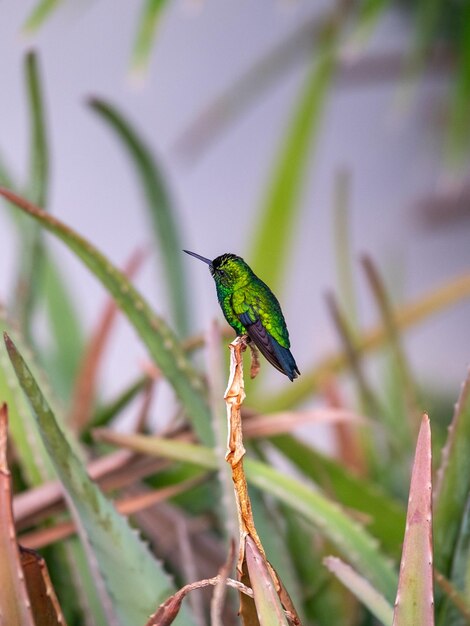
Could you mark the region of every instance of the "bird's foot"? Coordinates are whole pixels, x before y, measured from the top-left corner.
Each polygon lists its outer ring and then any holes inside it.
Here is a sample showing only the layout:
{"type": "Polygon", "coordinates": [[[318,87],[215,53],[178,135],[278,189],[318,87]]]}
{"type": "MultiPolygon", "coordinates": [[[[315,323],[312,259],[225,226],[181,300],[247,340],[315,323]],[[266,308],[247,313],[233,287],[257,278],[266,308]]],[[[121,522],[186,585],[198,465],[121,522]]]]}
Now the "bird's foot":
{"type": "Polygon", "coordinates": [[[251,359],[250,376],[253,380],[258,374],[260,370],[259,352],[251,340],[248,344],[251,354],[251,359]]]}

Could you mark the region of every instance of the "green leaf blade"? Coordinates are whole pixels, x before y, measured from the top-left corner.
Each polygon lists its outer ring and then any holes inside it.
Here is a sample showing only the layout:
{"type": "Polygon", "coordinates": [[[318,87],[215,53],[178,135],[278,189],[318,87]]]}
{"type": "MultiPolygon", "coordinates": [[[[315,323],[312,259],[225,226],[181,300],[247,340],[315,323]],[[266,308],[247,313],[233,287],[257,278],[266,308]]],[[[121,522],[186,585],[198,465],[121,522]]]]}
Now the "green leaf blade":
{"type": "Polygon", "coordinates": [[[447,442],[442,454],[441,464],[438,474],[434,507],[434,534],[435,544],[438,548],[435,557],[435,566],[445,577],[449,578],[460,529],[461,523],[464,517],[467,500],[470,489],[470,457],[468,453],[468,443],[470,439],[470,370],[458,400],[449,431],[447,442]]]}
{"type": "Polygon", "coordinates": [[[188,304],[187,300],[188,288],[186,277],[184,270],[181,251],[183,247],[176,219],[174,206],[161,169],[142,139],[126,119],[111,104],[99,99],[91,99],[90,105],[95,112],[110,125],[122,142],[132,160],[142,185],[150,218],[153,224],[155,240],[161,252],[161,256],[165,269],[165,275],[167,291],[170,297],[171,309],[179,335],[183,337],[187,335],[189,327],[188,304]]]}
{"type": "MultiPolygon", "coordinates": [[[[70,448],[46,400],[22,357],[6,334],[5,340],[9,354],[17,376],[35,414],[43,440],[59,476],[72,501],[80,522],[83,526],[96,555],[99,566],[115,609],[123,626],[131,626],[145,622],[149,614],[174,591],[168,577],[159,563],[131,529],[126,520],[116,512],[113,506],[103,495],[96,485],[88,478],[86,470],[70,448]]],[[[178,621],[179,625],[192,623],[187,614],[178,621]]]]}
{"type": "Polygon", "coordinates": [[[24,32],[28,34],[33,34],[41,27],[51,14],[64,0],[40,0],[33,9],[26,21],[23,27],[24,32]]]}
{"type": "Polygon", "coordinates": [[[8,190],[0,188],[0,195],[4,196],[64,242],[84,263],[102,283],[114,298],[146,346],[149,352],[162,372],[174,389],[188,415],[193,421],[197,434],[205,444],[213,444],[213,439],[210,418],[210,411],[204,395],[202,381],[192,366],[174,333],[161,318],[156,315],[149,305],[120,271],[93,246],[60,221],[8,190]]]}
{"type": "Polygon", "coordinates": [[[164,8],[167,3],[166,0],[144,0],[144,4],[133,49],[131,65],[133,73],[139,75],[145,73],[148,66],[155,37],[156,30],[164,8]]]}
{"type": "Polygon", "coordinates": [[[321,114],[335,66],[334,45],[327,41],[326,49],[322,52],[310,71],[293,119],[284,139],[272,176],[272,182],[268,190],[267,198],[256,228],[249,256],[252,265],[260,276],[274,290],[279,288],[283,270],[285,266],[298,211],[300,196],[312,140],[318,128],[321,114]]]}
{"type": "Polygon", "coordinates": [[[369,582],[358,574],[348,565],[338,558],[334,557],[326,557],[323,562],[329,570],[366,606],[377,619],[381,621],[384,626],[391,626],[393,618],[393,609],[390,603],[386,601],[384,597],[375,590],[369,582]]]}

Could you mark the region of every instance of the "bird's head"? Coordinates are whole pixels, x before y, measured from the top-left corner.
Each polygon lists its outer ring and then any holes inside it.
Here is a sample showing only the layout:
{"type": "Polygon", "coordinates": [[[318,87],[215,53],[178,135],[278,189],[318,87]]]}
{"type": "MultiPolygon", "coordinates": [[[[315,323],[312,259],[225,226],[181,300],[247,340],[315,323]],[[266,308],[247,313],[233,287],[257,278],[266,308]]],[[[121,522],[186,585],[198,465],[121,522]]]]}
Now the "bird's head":
{"type": "Polygon", "coordinates": [[[234,254],[228,253],[223,254],[217,257],[213,260],[208,259],[190,251],[184,250],[185,252],[209,265],[210,271],[216,283],[228,289],[235,289],[245,284],[249,279],[252,273],[249,267],[242,258],[234,254]]]}

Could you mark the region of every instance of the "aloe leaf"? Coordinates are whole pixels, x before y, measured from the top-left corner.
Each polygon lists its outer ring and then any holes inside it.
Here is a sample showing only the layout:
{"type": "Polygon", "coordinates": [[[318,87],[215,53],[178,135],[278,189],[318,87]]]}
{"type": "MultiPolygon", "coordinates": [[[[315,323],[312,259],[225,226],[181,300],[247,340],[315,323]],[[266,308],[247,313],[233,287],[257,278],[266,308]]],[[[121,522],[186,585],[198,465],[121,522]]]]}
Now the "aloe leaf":
{"type": "Polygon", "coordinates": [[[106,404],[97,409],[90,422],[87,426],[82,434],[82,439],[87,442],[90,442],[90,431],[94,428],[105,426],[125,409],[138,395],[142,391],[146,388],[150,380],[146,374],[136,379],[116,397],[106,404]]]}
{"type": "Polygon", "coordinates": [[[389,562],[378,549],[376,540],[358,524],[352,521],[339,507],[320,492],[313,491],[302,483],[262,463],[246,460],[247,477],[249,481],[271,494],[301,513],[318,528],[321,533],[330,540],[343,555],[389,599],[393,598],[396,586],[396,574],[389,562]]]}
{"type": "Polygon", "coordinates": [[[210,412],[203,393],[203,383],[189,361],[176,336],[163,320],[155,314],[148,304],[131,284],[125,276],[88,242],[58,220],[10,191],[0,188],[0,193],[58,237],[83,261],[113,296],[143,341],[154,360],[175,391],[193,422],[195,429],[202,442],[212,445],[213,437],[210,421],[210,412]]]}
{"type": "Polygon", "coordinates": [[[448,150],[451,158],[453,162],[461,166],[466,162],[465,158],[468,154],[468,141],[470,137],[470,117],[468,104],[470,96],[470,7],[465,2],[460,10],[458,44],[459,56],[458,65],[453,94],[449,127],[448,150]]]}
{"type": "Polygon", "coordinates": [[[431,430],[428,416],[424,414],[418,437],[414,462],[412,472],[408,505],[407,520],[393,620],[393,626],[408,626],[412,624],[426,626],[434,626],[433,565],[432,530],[432,506],[431,430]]]}
{"type": "Polygon", "coordinates": [[[352,261],[351,246],[351,232],[348,207],[350,203],[350,175],[348,171],[344,170],[340,170],[335,179],[335,189],[333,210],[334,220],[334,237],[336,268],[338,286],[338,290],[340,295],[340,302],[342,309],[348,311],[348,319],[351,329],[355,330],[357,327],[357,306],[354,285],[354,279],[352,269],[354,265],[352,261]]]}
{"type": "Polygon", "coordinates": [[[133,49],[131,62],[132,72],[139,74],[144,73],[149,63],[151,52],[155,37],[156,30],[163,11],[168,0],[143,0],[143,8],[133,49]]]}
{"type": "Polygon", "coordinates": [[[470,596],[470,493],[469,495],[456,546],[455,555],[452,563],[451,578],[452,583],[446,579],[443,584],[443,576],[437,573],[436,580],[438,584],[446,593],[439,604],[436,622],[440,626],[446,626],[450,624],[453,626],[465,626],[470,623],[470,604],[469,600],[470,596]]]}
{"type": "Polygon", "coordinates": [[[153,225],[155,240],[161,252],[161,256],[165,270],[166,287],[170,298],[172,316],[175,321],[175,327],[181,337],[187,336],[189,326],[189,304],[187,300],[188,288],[185,271],[183,271],[182,252],[183,247],[176,218],[174,204],[162,171],[143,140],[132,126],[115,107],[104,101],[96,98],[90,101],[91,108],[107,122],[123,143],[135,167],[143,189],[150,218],[153,225]]]}
{"type": "Polygon", "coordinates": [[[76,535],[61,543],[50,546],[54,553],[58,552],[63,558],[63,562],[55,569],[55,580],[60,579],[65,591],[68,594],[66,607],[79,614],[84,626],[113,626],[103,607],[103,583],[101,577],[97,576],[96,567],[92,570],[82,543],[76,535]],[[65,575],[71,577],[64,580],[65,575]]]}
{"type": "Polygon", "coordinates": [[[391,626],[393,618],[393,609],[390,603],[386,601],[384,597],[366,580],[340,559],[335,557],[326,557],[323,562],[329,570],[360,600],[381,623],[385,626],[391,626]]]}
{"type": "Polygon", "coordinates": [[[321,51],[315,55],[315,62],[310,70],[290,126],[287,131],[274,168],[266,200],[256,227],[249,256],[252,265],[256,271],[274,290],[279,289],[283,270],[286,266],[294,228],[297,219],[302,185],[306,170],[312,142],[318,129],[321,115],[335,67],[335,53],[334,36],[329,35],[321,51]]]}
{"type": "Polygon", "coordinates": [[[446,578],[450,578],[451,568],[456,552],[456,548],[460,527],[463,519],[468,496],[470,492],[470,457],[468,453],[468,443],[470,439],[470,370],[460,394],[449,430],[447,441],[443,451],[439,470],[437,476],[436,493],[434,503],[434,540],[437,547],[435,557],[435,566],[446,578]]]}
{"type": "Polygon", "coordinates": [[[55,383],[54,387],[63,399],[70,398],[79,363],[84,347],[84,335],[82,326],[68,288],[64,281],[57,263],[49,252],[45,260],[44,273],[43,296],[45,301],[51,337],[53,344],[45,359],[51,379],[55,383]]]}
{"type": "Polygon", "coordinates": [[[293,437],[286,435],[273,437],[270,441],[303,473],[319,485],[327,493],[344,506],[364,514],[368,517],[367,527],[370,533],[376,537],[388,554],[398,557],[403,535],[403,531],[405,524],[405,513],[401,504],[388,495],[377,486],[362,478],[356,476],[339,463],[293,437]]]}
{"type": "Polygon", "coordinates": [[[248,534],[245,541],[245,555],[247,567],[260,626],[289,626],[284,612],[271,575],[265,559],[254,542],[248,534]]]}
{"type": "Polygon", "coordinates": [[[357,29],[352,38],[361,43],[364,41],[373,29],[384,12],[390,3],[390,0],[363,0],[360,4],[356,21],[357,29]]]}
{"type": "Polygon", "coordinates": [[[27,187],[29,196],[34,203],[44,207],[47,199],[49,172],[49,155],[43,94],[37,56],[33,51],[26,55],[26,76],[30,114],[30,161],[27,187]]]}
{"type": "Polygon", "coordinates": [[[4,403],[0,408],[0,608],[0,615],[2,624],[16,626],[36,626],[33,616],[24,577],[21,566],[19,549],[17,543],[12,507],[11,477],[7,461],[7,442],[8,416],[7,407],[4,403]]]}
{"type": "Polygon", "coordinates": [[[0,157],[0,185],[5,186],[11,188],[15,188],[14,179],[13,175],[10,171],[1,155],[0,157]]]}
{"type": "Polygon", "coordinates": [[[359,392],[361,409],[370,416],[377,416],[382,414],[383,410],[380,401],[366,377],[357,345],[356,339],[352,332],[346,315],[341,311],[334,295],[330,293],[327,297],[328,308],[334,324],[337,330],[344,347],[344,353],[347,359],[359,392]]]}
{"type": "MultiPolygon", "coordinates": [[[[370,257],[364,255],[362,262],[370,287],[375,299],[382,319],[383,325],[387,332],[395,371],[399,377],[400,386],[403,390],[403,404],[405,410],[401,420],[395,419],[393,426],[395,430],[401,427],[400,422],[406,422],[417,416],[419,404],[418,393],[405,353],[401,344],[401,339],[394,320],[394,308],[388,294],[384,283],[375,265],[370,257]]],[[[409,442],[411,430],[408,423],[408,436],[403,435],[403,441],[405,445],[409,442]]]]}
{"type": "MultiPolygon", "coordinates": [[[[377,548],[377,542],[358,524],[350,519],[338,506],[319,491],[315,491],[293,478],[263,463],[249,459],[244,460],[247,479],[250,483],[270,494],[300,513],[317,527],[320,533],[331,541],[340,552],[390,600],[394,598],[397,582],[395,571],[389,562],[377,548]]],[[[199,465],[207,469],[215,470],[218,466],[215,451],[199,445],[159,438],[140,435],[124,435],[110,431],[96,431],[97,439],[128,448],[141,453],[169,458],[199,465]]]]}
{"type": "MultiPolygon", "coordinates": [[[[47,192],[49,169],[49,161],[44,106],[40,74],[38,66],[37,56],[31,52],[26,57],[25,67],[30,123],[30,161],[27,188],[27,195],[31,201],[44,208],[47,201],[47,192]]],[[[21,327],[28,337],[31,321],[39,291],[44,258],[44,254],[41,229],[36,225],[29,223],[22,228],[22,237],[19,275],[17,280],[15,310],[21,327]]]]}
{"type": "MultiPolygon", "coordinates": [[[[4,347],[0,345],[0,398],[8,403],[10,415],[10,431],[18,456],[22,473],[29,486],[36,486],[47,480],[55,478],[55,472],[46,452],[35,422],[32,416],[4,347]]],[[[21,339],[11,326],[4,313],[0,311],[0,328],[15,338],[15,342],[21,343],[21,339]]]]}
{"type": "MultiPolygon", "coordinates": [[[[0,348],[0,398],[8,402],[10,409],[10,430],[17,454],[22,476],[30,486],[37,486],[48,480],[56,479],[56,473],[45,447],[38,430],[37,424],[32,415],[3,344],[0,348]]],[[[71,564],[61,546],[54,546],[54,551],[49,554],[60,570],[60,580],[54,578],[59,594],[62,588],[61,584],[65,577],[69,581],[67,589],[70,599],[66,607],[71,610],[78,610],[76,598],[78,592],[74,577],[69,576],[69,571],[71,564]]],[[[34,364],[35,376],[41,380],[41,385],[46,386],[43,374],[35,363],[31,354],[22,344],[21,338],[11,327],[11,323],[0,313],[0,327],[9,333],[21,347],[22,352],[27,353],[30,364],[34,364]]],[[[88,595],[90,602],[94,600],[93,592],[96,596],[96,589],[91,589],[88,595]]],[[[74,555],[82,548],[78,545],[74,555]]],[[[77,445],[72,439],[75,450],[77,445]]],[[[73,561],[76,568],[77,559],[73,561]]]]}
{"type": "Polygon", "coordinates": [[[23,27],[24,31],[29,34],[32,34],[40,28],[50,15],[64,0],[40,0],[34,7],[27,19],[23,27]]]}
{"type": "MultiPolygon", "coordinates": [[[[113,602],[114,608],[123,626],[131,626],[145,622],[149,614],[174,591],[171,582],[161,566],[125,520],[114,508],[88,476],[85,468],[73,452],[57,423],[55,417],[27,365],[9,337],[5,334],[5,340],[10,358],[18,378],[35,414],[42,438],[62,483],[73,503],[73,507],[78,516],[77,523],[82,524],[96,557],[100,571],[113,602]]],[[[188,615],[181,617],[180,624],[192,624],[191,620],[188,615]]]]}

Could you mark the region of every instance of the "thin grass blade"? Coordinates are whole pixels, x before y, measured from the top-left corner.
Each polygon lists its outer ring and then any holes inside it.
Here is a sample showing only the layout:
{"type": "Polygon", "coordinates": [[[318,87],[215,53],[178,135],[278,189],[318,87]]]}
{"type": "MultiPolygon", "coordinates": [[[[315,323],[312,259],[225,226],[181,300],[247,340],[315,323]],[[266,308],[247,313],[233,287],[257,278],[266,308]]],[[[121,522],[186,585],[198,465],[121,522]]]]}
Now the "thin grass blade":
{"type": "MultiPolygon", "coordinates": [[[[26,195],[31,201],[45,209],[47,202],[47,192],[49,176],[49,159],[44,104],[43,91],[36,53],[31,52],[26,55],[25,68],[30,124],[30,160],[26,195]]],[[[41,230],[38,225],[26,222],[21,230],[22,240],[20,247],[21,253],[16,287],[15,308],[20,326],[27,337],[29,336],[30,326],[40,290],[44,258],[44,253],[41,230]]]]}
{"type": "Polygon", "coordinates": [[[351,232],[349,216],[350,192],[351,183],[349,170],[341,169],[337,174],[335,180],[333,212],[334,222],[334,239],[336,268],[338,287],[341,308],[348,311],[348,318],[351,329],[355,332],[358,320],[357,313],[357,306],[352,268],[353,266],[351,248],[351,232]]]}
{"type": "Polygon", "coordinates": [[[13,174],[10,170],[5,161],[2,155],[0,155],[0,185],[10,188],[17,188],[15,183],[13,174]]]}
{"type": "Polygon", "coordinates": [[[63,0],[39,0],[34,7],[27,19],[23,27],[24,32],[27,34],[32,34],[38,30],[44,23],[58,6],[63,3],[63,0]]]}
{"type": "Polygon", "coordinates": [[[257,274],[275,290],[279,291],[282,275],[287,263],[287,259],[292,241],[292,236],[298,216],[301,192],[312,144],[319,127],[321,115],[328,91],[334,72],[335,63],[334,44],[329,38],[321,51],[315,55],[315,60],[309,72],[290,126],[287,131],[274,167],[266,199],[255,229],[248,257],[257,274]]]}
{"type": "Polygon", "coordinates": [[[393,618],[393,609],[390,603],[366,580],[340,559],[335,557],[326,557],[323,561],[325,565],[370,611],[384,626],[391,626],[393,618]]]}
{"type": "Polygon", "coordinates": [[[151,52],[156,35],[158,24],[166,4],[168,0],[143,0],[143,7],[133,48],[131,63],[131,69],[133,73],[139,75],[144,74],[150,61],[151,52]]]}

